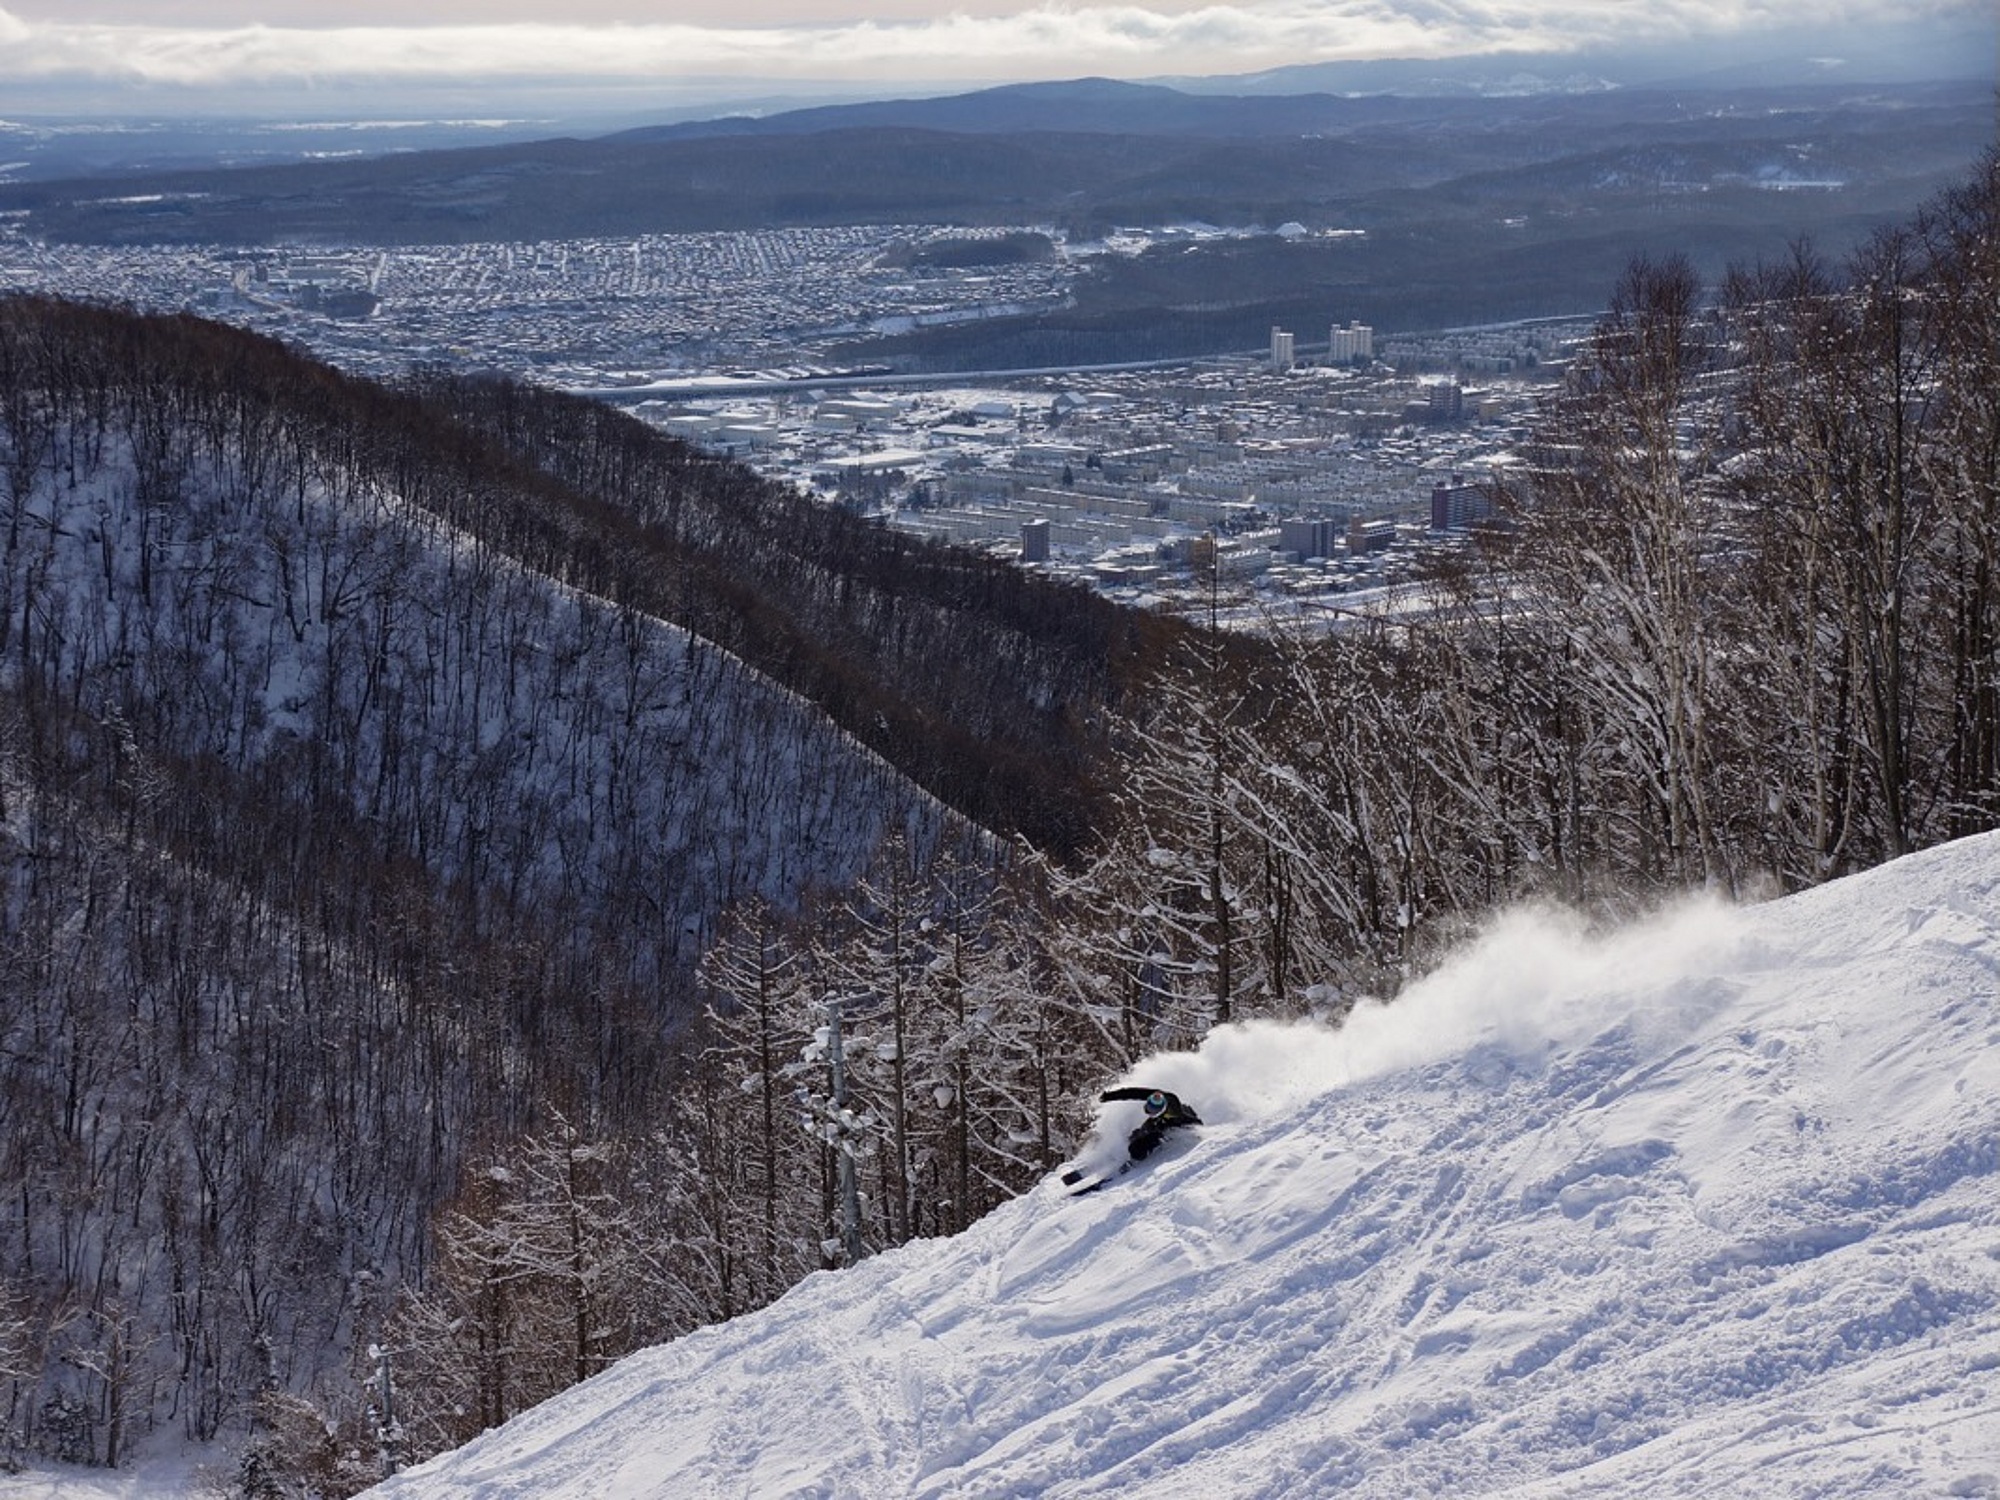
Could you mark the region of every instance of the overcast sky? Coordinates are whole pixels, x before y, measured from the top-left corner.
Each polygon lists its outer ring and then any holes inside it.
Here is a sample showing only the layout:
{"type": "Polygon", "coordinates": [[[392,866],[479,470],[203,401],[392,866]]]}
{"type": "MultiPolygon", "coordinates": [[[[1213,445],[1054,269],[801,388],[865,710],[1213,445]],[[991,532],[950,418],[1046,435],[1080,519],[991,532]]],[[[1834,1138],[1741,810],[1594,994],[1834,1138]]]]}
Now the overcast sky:
{"type": "Polygon", "coordinates": [[[507,81],[624,87],[671,80],[850,80],[860,84],[989,82],[1061,77],[1239,73],[1299,62],[1658,43],[1713,36],[1719,46],[1778,27],[1814,26],[1836,47],[1843,32],[1875,23],[1921,28],[1990,14],[1991,0],[1138,0],[437,0],[0,0],[0,113],[25,111],[60,95],[159,101],[200,91],[289,90],[497,89],[507,81]]]}

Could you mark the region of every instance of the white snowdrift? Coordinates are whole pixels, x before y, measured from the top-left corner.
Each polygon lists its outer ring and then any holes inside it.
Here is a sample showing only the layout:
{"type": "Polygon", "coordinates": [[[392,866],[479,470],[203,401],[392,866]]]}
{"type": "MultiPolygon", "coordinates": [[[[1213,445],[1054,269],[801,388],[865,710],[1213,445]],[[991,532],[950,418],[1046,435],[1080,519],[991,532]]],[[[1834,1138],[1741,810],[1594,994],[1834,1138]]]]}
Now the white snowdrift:
{"type": "Polygon", "coordinates": [[[1364,1008],[1341,1030],[1253,1025],[1224,1029],[1197,1054],[1156,1059],[1133,1079],[1179,1090],[1209,1121],[1192,1148],[1079,1200],[1048,1184],[952,1240],[921,1244],[806,1283],[771,1309],[636,1356],[481,1439],[370,1493],[383,1497],[1011,1496],[1620,1495],[2000,1495],[2000,837],[1985,836],[1758,909],[1698,904],[1599,942],[1550,915],[1519,914],[1392,1006],[1364,1008]]]}

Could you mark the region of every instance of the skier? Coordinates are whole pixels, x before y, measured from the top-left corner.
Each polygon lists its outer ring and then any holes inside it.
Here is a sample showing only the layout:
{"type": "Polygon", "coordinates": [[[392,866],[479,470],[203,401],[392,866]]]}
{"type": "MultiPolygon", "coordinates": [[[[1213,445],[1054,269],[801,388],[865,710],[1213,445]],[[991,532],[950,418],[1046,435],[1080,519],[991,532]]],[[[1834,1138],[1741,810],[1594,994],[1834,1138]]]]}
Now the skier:
{"type": "Polygon", "coordinates": [[[1172,1092],[1138,1087],[1125,1087],[1106,1091],[1099,1097],[1102,1103],[1138,1101],[1143,1104],[1145,1119],[1128,1137],[1128,1155],[1132,1162],[1143,1161],[1156,1150],[1170,1130],[1202,1123],[1197,1113],[1172,1092]]]}
{"type": "Polygon", "coordinates": [[[1100,1103],[1140,1102],[1146,1118],[1127,1137],[1127,1159],[1114,1170],[1093,1172],[1080,1166],[1064,1172],[1060,1181],[1076,1195],[1094,1192],[1129,1171],[1152,1154],[1173,1129],[1202,1124],[1197,1113],[1172,1092],[1141,1087],[1125,1087],[1108,1090],[1100,1095],[1100,1103]]]}

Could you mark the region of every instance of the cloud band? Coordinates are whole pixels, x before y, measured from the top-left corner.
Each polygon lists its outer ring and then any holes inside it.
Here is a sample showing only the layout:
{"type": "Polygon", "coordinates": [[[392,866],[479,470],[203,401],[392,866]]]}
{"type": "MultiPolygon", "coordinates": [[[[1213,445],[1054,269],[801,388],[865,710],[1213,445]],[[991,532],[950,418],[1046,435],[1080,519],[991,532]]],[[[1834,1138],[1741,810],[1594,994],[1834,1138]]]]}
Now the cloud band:
{"type": "Polygon", "coordinates": [[[1841,0],[1800,6],[1796,0],[1661,0],[1643,5],[1589,0],[1274,0],[1173,11],[1128,4],[1044,4],[1003,15],[948,14],[922,21],[728,27],[681,24],[558,25],[538,22],[477,25],[189,28],[28,21],[0,8],[0,79],[35,81],[83,80],[187,88],[315,83],[443,83],[536,78],[640,80],[691,76],[896,78],[920,73],[931,78],[1235,71],[1306,61],[1498,51],[1555,51],[1614,41],[1626,46],[1708,33],[1746,32],[1818,22],[1828,27],[1974,12],[1960,0],[1891,5],[1880,0],[1841,0]]]}

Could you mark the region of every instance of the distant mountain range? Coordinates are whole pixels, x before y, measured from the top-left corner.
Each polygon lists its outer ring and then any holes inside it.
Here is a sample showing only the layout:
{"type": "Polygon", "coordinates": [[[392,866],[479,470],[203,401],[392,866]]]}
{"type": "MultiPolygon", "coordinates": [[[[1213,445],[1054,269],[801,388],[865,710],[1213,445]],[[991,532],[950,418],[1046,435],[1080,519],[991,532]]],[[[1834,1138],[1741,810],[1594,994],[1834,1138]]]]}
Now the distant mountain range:
{"type": "MultiPolygon", "coordinates": [[[[907,129],[986,134],[1041,132],[1213,138],[1296,137],[1416,124],[1587,119],[1686,121],[1691,109],[1686,95],[1737,96],[1753,91],[1776,109],[1821,108],[1840,97],[1869,98],[1877,89],[1990,82],[1992,70],[1881,84],[1831,60],[1782,66],[1744,62],[1700,78],[1617,81],[1632,70],[1610,58],[1540,55],[1515,59],[1305,65],[1237,79],[1200,79],[1141,84],[1100,77],[1001,86],[959,94],[804,107],[768,114],[736,114],[627,130],[605,138],[612,141],[676,141],[724,135],[797,136],[849,130],[907,129]]],[[[1717,99],[1725,108],[1741,99],[1717,99]]]]}
{"type": "Polygon", "coordinates": [[[1246,347],[1277,321],[1319,322],[1333,312],[1393,328],[1587,311],[1633,253],[1687,252],[1704,270],[1778,254],[1802,236],[1836,253],[1959,178],[1994,137],[1991,81],[1795,83],[1805,63],[1768,66],[1779,85],[1605,87],[1584,58],[1564,59],[1574,87],[1565,92],[1523,60],[1424,65],[1423,92],[1269,92],[1276,84],[1394,82],[1415,63],[1261,75],[1232,94],[1095,78],[649,126],[590,139],[550,139],[219,170],[163,170],[0,185],[0,207],[23,232],[53,240],[105,244],[429,244],[545,240],[854,223],[1036,226],[1082,241],[1121,227],[1187,223],[1365,233],[1201,248],[1102,263],[1061,315],[916,334],[898,356],[930,365],[1164,356],[1246,347]]]}
{"type": "Polygon", "coordinates": [[[2000,74],[2000,23],[1990,16],[1964,25],[1924,28],[1903,23],[1845,28],[1832,36],[1822,29],[1784,31],[1723,40],[1712,36],[1633,49],[1556,52],[1493,53],[1429,59],[1397,58],[1299,64],[1252,74],[1156,80],[1193,93],[1292,94],[1309,92],[1494,97],[1598,91],[1615,88],[1775,88],[1840,83],[1893,84],[1953,80],[1992,83],[2000,74]]]}
{"type": "Polygon", "coordinates": [[[609,139],[621,141],[672,141],[724,135],[790,136],[865,129],[907,129],[986,134],[1040,132],[1179,137],[1266,137],[1302,135],[1458,114],[1446,100],[1388,95],[1357,98],[1324,92],[1222,94],[1099,78],[1010,85],[955,95],[809,107],[761,116],[735,115],[626,131],[609,139]]]}

